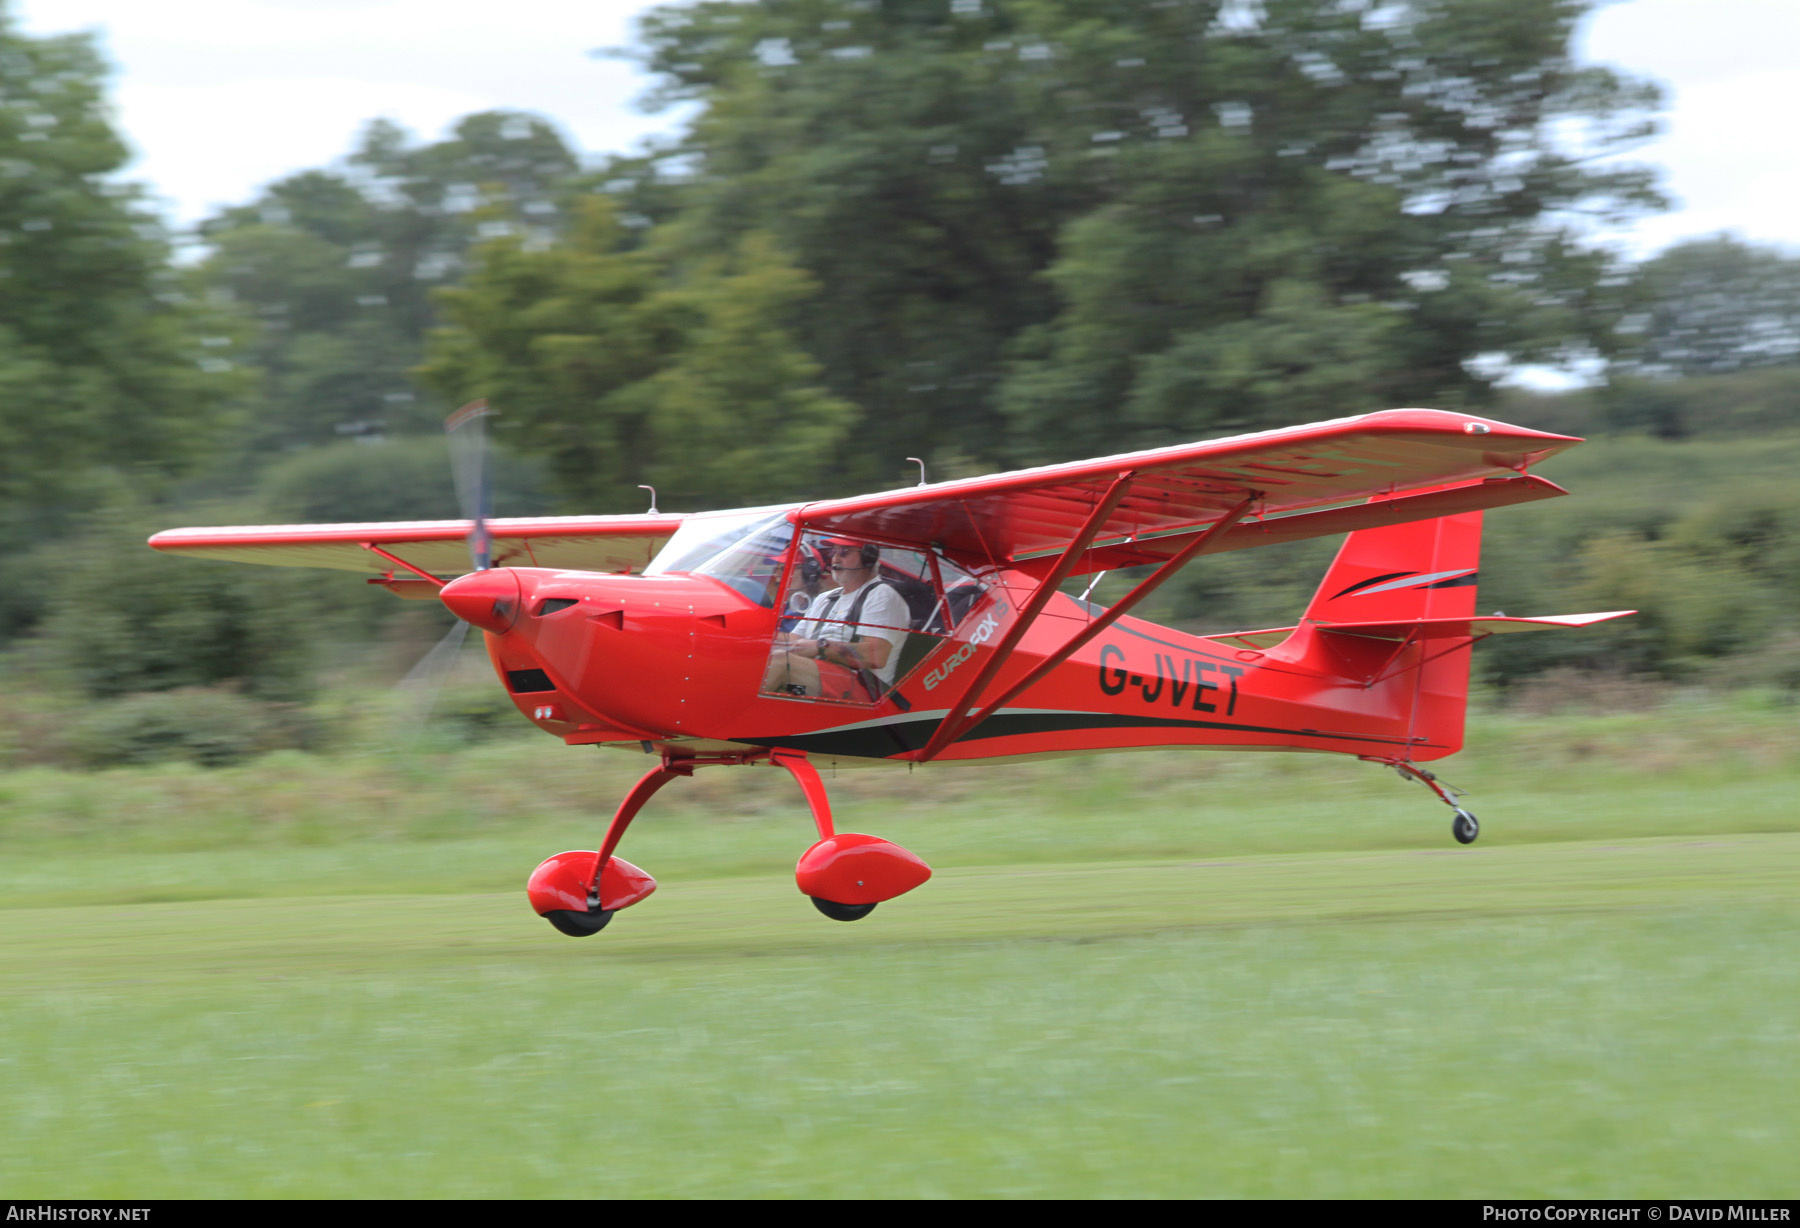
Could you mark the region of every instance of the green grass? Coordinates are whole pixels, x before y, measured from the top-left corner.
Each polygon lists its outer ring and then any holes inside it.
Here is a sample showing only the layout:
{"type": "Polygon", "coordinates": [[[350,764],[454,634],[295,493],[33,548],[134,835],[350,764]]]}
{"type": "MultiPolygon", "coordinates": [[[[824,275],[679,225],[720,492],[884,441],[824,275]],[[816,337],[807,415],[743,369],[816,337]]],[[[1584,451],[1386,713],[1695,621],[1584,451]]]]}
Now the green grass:
{"type": "Polygon", "coordinates": [[[545,852],[594,843],[596,817],[640,763],[514,742],[426,761],[283,759],[227,773],[13,774],[0,855],[0,1195],[19,1198],[280,1195],[556,1196],[1267,1195],[1794,1197],[1793,1141],[1800,1132],[1800,822],[1792,805],[1800,754],[1789,713],[1697,708],[1630,717],[1484,718],[1468,756],[1444,766],[1485,820],[1480,845],[1454,846],[1443,807],[1371,766],[1304,757],[1151,755],[936,773],[842,773],[833,783],[842,825],[898,838],[939,868],[932,882],[853,926],[825,922],[793,890],[791,864],[809,838],[793,786],[774,772],[715,771],[666,789],[624,850],[664,886],[595,939],[566,940],[528,912],[518,885],[545,852]]]}

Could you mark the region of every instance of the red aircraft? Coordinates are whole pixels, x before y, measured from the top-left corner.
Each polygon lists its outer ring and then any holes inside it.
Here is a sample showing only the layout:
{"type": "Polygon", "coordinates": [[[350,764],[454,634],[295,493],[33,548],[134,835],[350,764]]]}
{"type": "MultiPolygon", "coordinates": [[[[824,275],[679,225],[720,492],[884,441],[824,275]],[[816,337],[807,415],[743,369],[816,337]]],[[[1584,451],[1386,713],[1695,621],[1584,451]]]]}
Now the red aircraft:
{"type": "MultiPolygon", "coordinates": [[[[817,764],[971,762],[1170,745],[1354,754],[1424,783],[1454,812],[1454,838],[1472,843],[1478,822],[1423,765],[1461,748],[1472,644],[1493,634],[1592,624],[1630,611],[1528,619],[1475,613],[1482,511],[1566,494],[1528,468],[1581,440],[1440,410],[1398,409],[1266,432],[834,500],[720,512],[491,520],[477,479],[470,520],[439,522],[172,529],[149,540],[158,551],[206,558],[360,571],[401,597],[434,597],[483,634],[494,669],[523,715],[567,744],[624,748],[658,760],[619,805],[599,849],[559,853],[536,868],[527,886],[532,907],[566,935],[590,935],[655,889],[654,879],[614,853],[633,817],[660,787],[705,765],[776,766],[794,775],[820,836],[797,864],[798,886],[828,918],[851,921],[930,878],[921,858],[877,836],[835,831],[817,764]],[[1193,558],[1343,532],[1349,534],[1297,625],[1201,637],[1130,617],[1128,612],[1193,558]],[[1063,591],[1073,577],[1154,567],[1109,609],[1063,591]]],[[[486,406],[476,402],[448,424],[478,436],[486,406]]]]}

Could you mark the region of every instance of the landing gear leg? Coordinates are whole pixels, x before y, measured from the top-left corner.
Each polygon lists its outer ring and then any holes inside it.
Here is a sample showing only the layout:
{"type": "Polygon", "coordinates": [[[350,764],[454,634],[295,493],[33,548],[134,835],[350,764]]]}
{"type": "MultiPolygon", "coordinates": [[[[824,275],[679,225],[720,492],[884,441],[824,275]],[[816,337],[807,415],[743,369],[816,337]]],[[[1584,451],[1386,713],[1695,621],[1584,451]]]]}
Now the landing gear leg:
{"type": "Polygon", "coordinates": [[[655,890],[654,878],[613,853],[635,816],[656,792],[674,778],[693,774],[691,766],[678,762],[667,762],[643,776],[620,803],[598,852],[572,851],[556,855],[539,866],[528,883],[528,894],[534,909],[562,933],[571,936],[590,936],[605,928],[616,912],[642,900],[655,890]]]}
{"type": "Polygon", "coordinates": [[[1460,805],[1461,791],[1441,781],[1432,773],[1405,760],[1373,760],[1391,766],[1403,780],[1415,780],[1427,786],[1443,802],[1453,810],[1452,835],[1458,843],[1465,845],[1474,843],[1479,835],[1480,828],[1478,818],[1460,805]]]}
{"type": "Polygon", "coordinates": [[[789,772],[799,785],[807,801],[821,840],[832,838],[835,832],[826,789],[817,771],[803,753],[777,750],[771,754],[771,762],[789,772]]]}
{"type": "Polygon", "coordinates": [[[807,799],[820,839],[804,853],[796,867],[796,882],[822,915],[841,922],[857,921],[870,914],[877,904],[917,887],[930,878],[931,870],[920,858],[899,846],[870,835],[835,832],[825,787],[817,772],[803,753],[777,750],[771,756],[772,762],[791,773],[807,799]]]}
{"type": "Polygon", "coordinates": [[[797,884],[823,915],[842,922],[865,918],[879,903],[909,891],[931,878],[931,870],[921,859],[901,847],[869,835],[835,832],[824,784],[803,752],[779,751],[668,758],[641,778],[622,801],[598,851],[566,851],[544,861],[531,876],[527,890],[533,908],[559,931],[570,936],[589,936],[605,928],[617,911],[640,901],[656,889],[651,876],[615,855],[616,848],[637,813],[667,782],[707,765],[746,765],[766,759],[793,775],[808,802],[820,838],[801,857],[796,869],[797,884]]]}

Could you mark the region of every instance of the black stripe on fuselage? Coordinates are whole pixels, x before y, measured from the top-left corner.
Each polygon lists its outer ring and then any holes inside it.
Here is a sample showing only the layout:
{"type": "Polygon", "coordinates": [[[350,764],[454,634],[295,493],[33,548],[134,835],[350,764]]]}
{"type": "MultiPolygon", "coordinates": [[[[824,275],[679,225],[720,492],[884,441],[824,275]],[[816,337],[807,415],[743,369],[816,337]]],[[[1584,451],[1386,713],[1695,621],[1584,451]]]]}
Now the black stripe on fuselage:
{"type": "MultiPolygon", "coordinates": [[[[1405,746],[1410,744],[1406,739],[1344,734],[1226,722],[1135,715],[1082,712],[1002,712],[956,738],[957,744],[1001,737],[1058,732],[1095,731],[1112,728],[1183,728],[1405,746]]],[[[941,717],[897,720],[853,728],[777,737],[735,737],[728,740],[759,746],[788,748],[819,754],[881,759],[924,748],[941,723],[941,717]]],[[[1187,652],[1227,659],[1228,649],[1207,638],[1195,636],[1178,643],[1130,626],[1123,619],[1108,631],[1187,652]]]]}
{"type": "MultiPolygon", "coordinates": [[[[994,738],[1057,732],[1093,731],[1116,728],[1178,728],[1250,733],[1393,745],[1409,745],[1407,739],[1331,733],[1307,729],[1290,729],[1233,723],[1123,714],[1068,712],[998,713],[956,739],[957,744],[994,738]]],[[[884,758],[925,747],[941,722],[941,717],[921,720],[888,722],[880,725],[775,737],[735,737],[730,740],[753,745],[794,749],[817,754],[867,758],[884,758]]]]}

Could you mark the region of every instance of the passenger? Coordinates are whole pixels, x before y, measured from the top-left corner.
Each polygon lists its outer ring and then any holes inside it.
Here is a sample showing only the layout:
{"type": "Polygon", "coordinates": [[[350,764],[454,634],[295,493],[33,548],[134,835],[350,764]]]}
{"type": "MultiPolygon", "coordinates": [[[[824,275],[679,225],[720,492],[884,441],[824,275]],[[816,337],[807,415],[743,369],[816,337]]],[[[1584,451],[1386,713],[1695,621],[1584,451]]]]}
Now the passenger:
{"type": "Polygon", "coordinates": [[[811,549],[803,549],[795,569],[797,580],[791,587],[786,600],[786,608],[779,627],[783,631],[792,631],[797,624],[805,619],[814,599],[820,595],[824,587],[822,583],[823,567],[811,549]]]}
{"type": "Polygon", "coordinates": [[[763,686],[765,692],[860,702],[876,701],[891,687],[912,616],[907,603],[893,586],[879,579],[879,546],[837,538],[826,541],[827,555],[837,587],[818,595],[810,604],[803,620],[790,631],[778,632],[763,686]]]}

